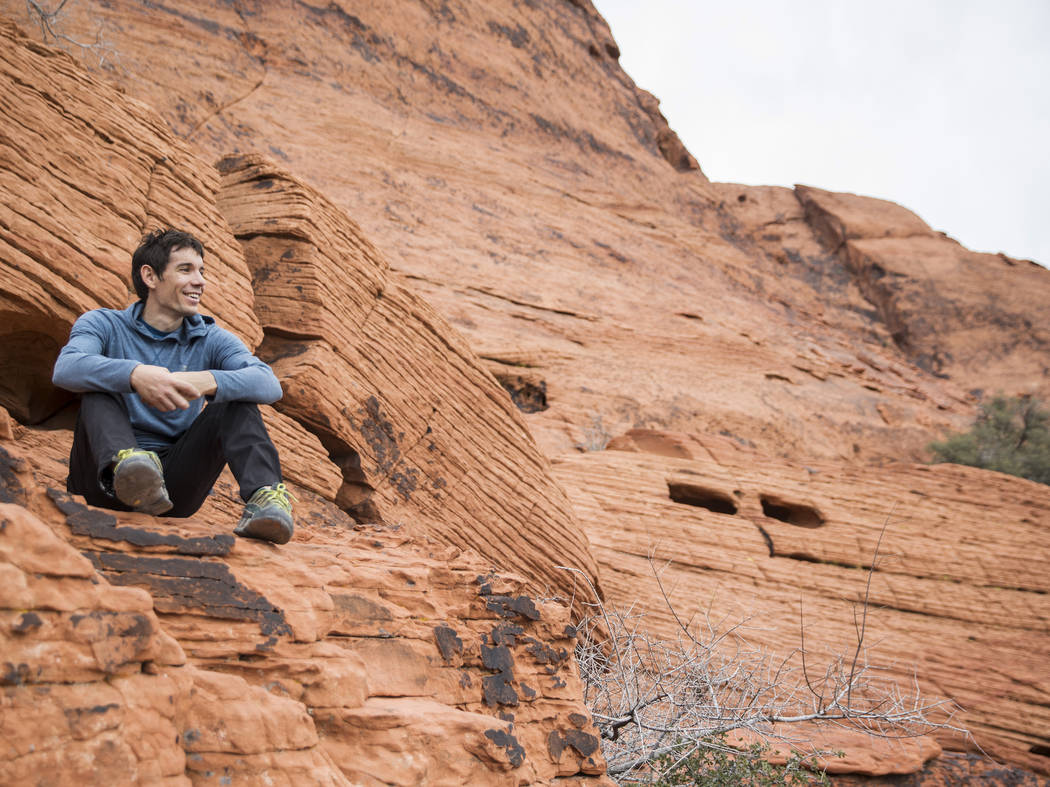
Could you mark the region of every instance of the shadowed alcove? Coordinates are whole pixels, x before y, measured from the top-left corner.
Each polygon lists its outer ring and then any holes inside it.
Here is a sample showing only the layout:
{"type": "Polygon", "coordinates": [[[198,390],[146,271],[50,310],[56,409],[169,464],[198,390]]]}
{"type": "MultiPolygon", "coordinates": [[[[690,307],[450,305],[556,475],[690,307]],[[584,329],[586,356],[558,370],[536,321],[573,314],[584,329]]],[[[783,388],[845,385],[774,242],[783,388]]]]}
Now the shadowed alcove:
{"type": "Polygon", "coordinates": [[[0,312],[0,404],[21,424],[37,424],[45,420],[69,403],[75,395],[53,386],[51,380],[55,359],[68,337],[69,326],[58,322],[16,312],[0,312]]]}

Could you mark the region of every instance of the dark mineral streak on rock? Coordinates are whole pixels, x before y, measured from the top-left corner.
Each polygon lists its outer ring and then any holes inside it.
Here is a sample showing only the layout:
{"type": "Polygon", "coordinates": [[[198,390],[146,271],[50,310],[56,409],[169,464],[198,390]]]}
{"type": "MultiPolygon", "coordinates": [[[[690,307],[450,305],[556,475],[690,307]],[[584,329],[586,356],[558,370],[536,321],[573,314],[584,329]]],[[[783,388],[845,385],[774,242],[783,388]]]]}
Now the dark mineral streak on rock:
{"type": "Polygon", "coordinates": [[[511,597],[507,596],[491,596],[486,604],[487,609],[507,618],[521,616],[531,620],[540,620],[540,614],[532,600],[526,596],[511,597]]]}
{"type": "Polygon", "coordinates": [[[18,620],[12,627],[12,632],[17,633],[23,633],[38,628],[42,625],[42,621],[36,613],[32,612],[25,612],[20,615],[18,620]]]}
{"type": "Polygon", "coordinates": [[[443,659],[447,662],[451,662],[454,656],[462,653],[463,649],[463,644],[462,639],[458,637],[455,630],[449,627],[443,626],[436,626],[434,630],[436,642],[443,659]]]}
{"type": "Polygon", "coordinates": [[[516,706],[519,702],[517,693],[511,684],[514,678],[513,670],[514,664],[513,657],[508,647],[504,645],[492,647],[481,645],[481,654],[483,666],[487,669],[494,670],[497,674],[486,676],[483,680],[483,694],[485,703],[491,707],[495,707],[499,705],[516,706]]]}
{"type": "Polygon", "coordinates": [[[189,610],[200,611],[217,618],[258,622],[262,634],[270,638],[262,649],[267,649],[275,644],[277,636],[291,636],[292,632],[281,611],[264,597],[240,583],[226,564],[186,558],[168,558],[88,551],[84,553],[96,568],[114,584],[146,587],[151,592],[157,613],[179,613],[189,610]]]}
{"type": "Polygon", "coordinates": [[[0,503],[21,503],[24,496],[24,491],[15,471],[21,468],[22,461],[11,456],[4,448],[0,445],[0,503]]]}
{"type": "Polygon", "coordinates": [[[222,557],[228,555],[234,543],[234,536],[227,534],[213,536],[186,538],[173,533],[162,533],[146,529],[127,526],[118,526],[114,514],[78,503],[68,494],[49,487],[48,494],[62,512],[74,534],[117,542],[123,542],[136,546],[173,546],[176,554],[222,557]]]}
{"type": "Polygon", "coordinates": [[[491,636],[492,642],[496,645],[503,645],[512,646],[516,644],[516,639],[524,633],[524,629],[518,625],[510,623],[503,623],[492,629],[491,636]]]}
{"type": "Polygon", "coordinates": [[[554,760],[558,760],[565,749],[570,747],[583,757],[588,757],[598,750],[599,744],[597,737],[578,730],[552,730],[548,736],[548,749],[551,756],[554,760]]]}
{"type": "Polygon", "coordinates": [[[506,751],[510,763],[513,768],[520,766],[524,760],[525,752],[523,748],[512,734],[508,731],[495,729],[485,731],[484,735],[506,751]]]}

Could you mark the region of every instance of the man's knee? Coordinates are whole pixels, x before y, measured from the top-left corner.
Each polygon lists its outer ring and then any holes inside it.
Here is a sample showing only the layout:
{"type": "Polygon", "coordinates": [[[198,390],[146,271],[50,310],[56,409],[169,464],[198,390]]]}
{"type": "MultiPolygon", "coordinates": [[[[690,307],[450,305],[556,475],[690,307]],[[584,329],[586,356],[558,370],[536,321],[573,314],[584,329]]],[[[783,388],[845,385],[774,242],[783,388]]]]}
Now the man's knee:
{"type": "Polygon", "coordinates": [[[94,417],[118,412],[127,418],[127,411],[125,403],[121,394],[106,392],[85,392],[80,395],[80,417],[94,417]]]}
{"type": "Polygon", "coordinates": [[[224,424],[253,423],[262,423],[262,418],[257,404],[253,402],[235,401],[212,403],[205,407],[200,416],[224,424]]]}
{"type": "Polygon", "coordinates": [[[252,402],[237,401],[225,403],[227,406],[227,415],[252,419],[261,421],[261,415],[258,404],[252,402]]]}

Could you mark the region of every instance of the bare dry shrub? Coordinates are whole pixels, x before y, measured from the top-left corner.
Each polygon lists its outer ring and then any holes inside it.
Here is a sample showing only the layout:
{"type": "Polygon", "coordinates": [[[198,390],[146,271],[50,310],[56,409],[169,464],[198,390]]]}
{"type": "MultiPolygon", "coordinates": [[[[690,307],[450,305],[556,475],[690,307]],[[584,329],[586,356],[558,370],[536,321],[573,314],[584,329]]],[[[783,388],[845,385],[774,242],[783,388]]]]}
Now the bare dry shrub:
{"type": "Polygon", "coordinates": [[[612,437],[611,433],[604,427],[602,416],[597,414],[591,414],[591,424],[583,428],[583,441],[576,443],[575,447],[579,450],[584,451],[600,451],[605,449],[612,437]]]}
{"type": "Polygon", "coordinates": [[[83,41],[75,39],[64,30],[64,17],[71,0],[60,0],[56,4],[41,0],[26,0],[26,11],[29,18],[40,30],[43,43],[57,46],[71,53],[79,52],[82,57],[96,59],[98,68],[111,69],[116,62],[116,50],[105,39],[105,26],[102,21],[97,22],[94,41],[83,41]]]}
{"type": "MultiPolygon", "coordinates": [[[[952,723],[956,707],[952,701],[923,698],[915,680],[905,687],[870,660],[865,642],[869,604],[868,590],[853,616],[856,641],[851,653],[830,657],[817,666],[805,643],[805,623],[800,619],[800,648],[779,658],[747,642],[746,620],[734,623],[714,618],[710,610],[699,620],[682,621],[661,582],[661,570],[650,557],[650,564],[667,608],[677,623],[677,636],[669,641],[655,638],[646,627],[646,614],[639,609],[615,610],[603,604],[583,571],[567,567],[595,600],[581,605],[585,611],[578,625],[577,654],[587,704],[601,736],[609,774],[623,784],[656,782],[706,749],[725,746],[727,733],[740,733],[801,748],[806,742],[803,723],[836,726],[884,738],[914,737],[938,730],[952,730],[969,738],[968,732],[952,723]]],[[[867,585],[878,556],[877,546],[867,585]]]]}

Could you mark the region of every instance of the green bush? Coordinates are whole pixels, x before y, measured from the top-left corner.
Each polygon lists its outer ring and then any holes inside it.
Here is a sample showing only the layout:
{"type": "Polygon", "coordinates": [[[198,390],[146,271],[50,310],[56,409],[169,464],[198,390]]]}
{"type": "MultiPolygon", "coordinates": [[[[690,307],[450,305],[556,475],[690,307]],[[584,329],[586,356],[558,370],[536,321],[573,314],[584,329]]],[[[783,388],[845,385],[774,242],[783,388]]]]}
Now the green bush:
{"type": "Polygon", "coordinates": [[[967,432],[954,435],[941,442],[932,442],[928,448],[935,454],[935,462],[949,462],[1002,472],[1045,484],[1050,484],[1050,414],[1037,399],[1026,397],[1008,397],[999,394],[989,402],[983,403],[971,429],[967,432]]]}
{"type": "Polygon", "coordinates": [[[830,785],[828,777],[811,762],[807,770],[807,760],[796,753],[783,765],[774,765],[766,759],[772,748],[757,741],[745,750],[737,750],[729,746],[724,733],[708,739],[699,747],[684,757],[679,753],[663,754],[654,761],[654,771],[661,775],[652,783],[657,787],[761,787],[807,787],[811,785],[830,785]]]}

